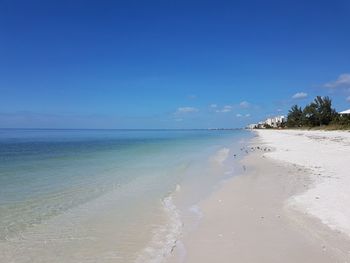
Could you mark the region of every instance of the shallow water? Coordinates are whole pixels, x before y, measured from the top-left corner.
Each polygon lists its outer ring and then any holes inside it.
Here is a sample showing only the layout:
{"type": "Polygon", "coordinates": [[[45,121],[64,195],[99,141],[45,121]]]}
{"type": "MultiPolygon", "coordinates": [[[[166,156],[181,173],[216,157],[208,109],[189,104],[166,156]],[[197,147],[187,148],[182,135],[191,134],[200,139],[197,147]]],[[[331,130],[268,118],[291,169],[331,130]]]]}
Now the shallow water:
{"type": "Polygon", "coordinates": [[[241,140],[250,136],[246,131],[227,131],[99,130],[0,130],[0,262],[161,262],[170,253],[174,244],[186,227],[190,227],[198,216],[192,211],[198,201],[212,191],[221,180],[234,174],[236,169],[232,153],[238,149],[241,140]]]}

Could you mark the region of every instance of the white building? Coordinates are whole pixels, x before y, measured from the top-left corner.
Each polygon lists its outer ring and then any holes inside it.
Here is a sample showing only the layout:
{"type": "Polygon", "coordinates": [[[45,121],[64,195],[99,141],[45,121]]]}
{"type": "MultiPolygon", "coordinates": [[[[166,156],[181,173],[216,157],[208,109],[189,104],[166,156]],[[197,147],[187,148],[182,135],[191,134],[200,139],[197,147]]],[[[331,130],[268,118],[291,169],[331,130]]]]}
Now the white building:
{"type": "Polygon", "coordinates": [[[274,120],[273,122],[273,118],[269,118],[265,120],[265,124],[270,125],[268,126],[273,126],[274,120]]]}
{"type": "Polygon", "coordinates": [[[346,110],[338,113],[342,116],[345,115],[350,115],[350,109],[346,110]]]}
{"type": "Polygon", "coordinates": [[[258,127],[256,128],[264,128],[264,126],[265,122],[262,122],[262,121],[258,123],[258,127]]]}
{"type": "Polygon", "coordinates": [[[282,126],[280,125],[286,122],[286,117],[282,115],[280,116],[276,116],[275,119],[275,123],[276,127],[282,126]]]}
{"type": "Polygon", "coordinates": [[[285,116],[277,116],[273,117],[266,119],[265,124],[266,124],[272,127],[276,128],[280,126],[282,124],[286,122],[286,120],[285,116]]]}
{"type": "Polygon", "coordinates": [[[246,127],[248,129],[263,129],[267,127],[265,126],[271,126],[269,127],[277,128],[281,127],[282,124],[286,122],[286,120],[285,116],[277,116],[269,118],[262,122],[258,122],[257,124],[251,124],[246,127]]]}

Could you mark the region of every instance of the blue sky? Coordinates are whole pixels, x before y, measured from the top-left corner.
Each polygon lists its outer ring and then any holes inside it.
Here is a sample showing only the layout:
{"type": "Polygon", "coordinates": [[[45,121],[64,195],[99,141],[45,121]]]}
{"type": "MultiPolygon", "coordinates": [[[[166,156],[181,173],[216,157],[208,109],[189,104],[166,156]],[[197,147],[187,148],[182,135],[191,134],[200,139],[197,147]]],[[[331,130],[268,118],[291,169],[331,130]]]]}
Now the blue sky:
{"type": "Polygon", "coordinates": [[[0,127],[45,128],[187,128],[240,127],[272,115],[287,113],[290,106],[296,103],[303,105],[318,95],[332,96],[336,110],[350,109],[350,1],[259,1],[91,1],[30,1],[2,0],[0,4],[0,127]]]}

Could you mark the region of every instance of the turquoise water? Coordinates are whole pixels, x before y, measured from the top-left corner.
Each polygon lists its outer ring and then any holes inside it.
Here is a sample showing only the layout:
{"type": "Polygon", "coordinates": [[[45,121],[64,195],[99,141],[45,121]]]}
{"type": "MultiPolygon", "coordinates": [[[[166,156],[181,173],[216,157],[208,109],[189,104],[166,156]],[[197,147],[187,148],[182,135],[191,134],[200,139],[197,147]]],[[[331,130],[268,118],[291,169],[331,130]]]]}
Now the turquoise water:
{"type": "Polygon", "coordinates": [[[213,131],[191,130],[182,131],[162,130],[21,130],[5,129],[0,131],[0,262],[44,262],[162,262],[164,256],[180,234],[187,209],[209,193],[218,182],[227,176],[233,174],[232,153],[237,150],[242,139],[248,138],[249,134],[243,131],[213,131]]]}

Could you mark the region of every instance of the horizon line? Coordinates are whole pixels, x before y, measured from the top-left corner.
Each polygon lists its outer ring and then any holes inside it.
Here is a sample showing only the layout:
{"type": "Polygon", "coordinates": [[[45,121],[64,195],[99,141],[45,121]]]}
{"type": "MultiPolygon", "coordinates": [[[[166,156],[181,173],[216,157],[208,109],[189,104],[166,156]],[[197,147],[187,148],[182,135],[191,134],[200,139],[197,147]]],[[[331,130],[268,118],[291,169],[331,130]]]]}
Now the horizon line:
{"type": "Polygon", "coordinates": [[[244,127],[228,128],[224,128],[220,127],[216,128],[12,128],[8,128],[0,127],[0,130],[108,130],[133,131],[131,130],[137,131],[137,130],[141,131],[141,130],[145,131],[149,130],[150,131],[171,130],[177,131],[186,130],[233,130],[244,129],[244,127]]]}

